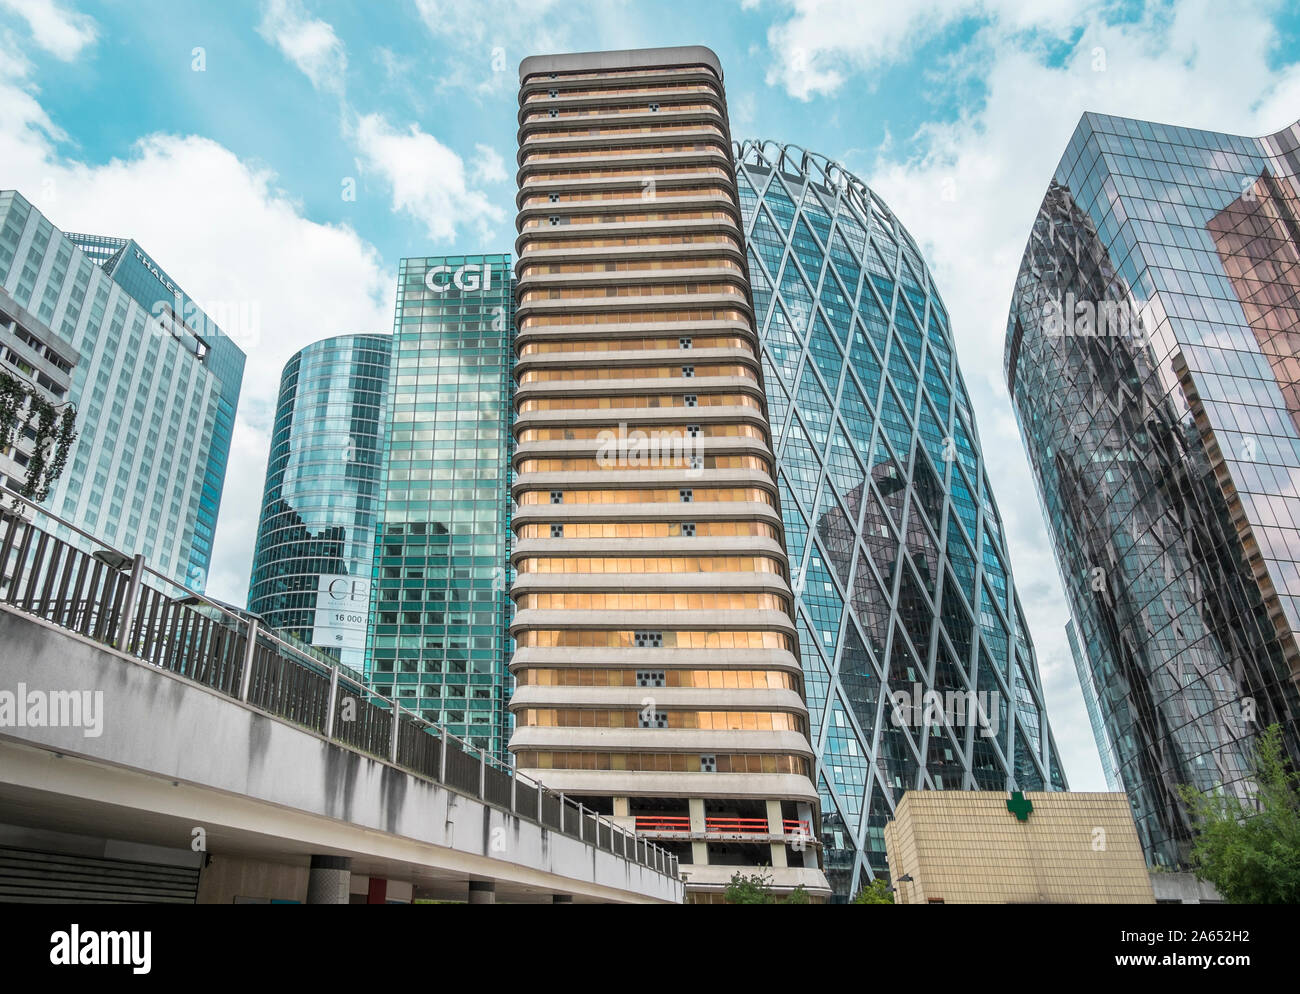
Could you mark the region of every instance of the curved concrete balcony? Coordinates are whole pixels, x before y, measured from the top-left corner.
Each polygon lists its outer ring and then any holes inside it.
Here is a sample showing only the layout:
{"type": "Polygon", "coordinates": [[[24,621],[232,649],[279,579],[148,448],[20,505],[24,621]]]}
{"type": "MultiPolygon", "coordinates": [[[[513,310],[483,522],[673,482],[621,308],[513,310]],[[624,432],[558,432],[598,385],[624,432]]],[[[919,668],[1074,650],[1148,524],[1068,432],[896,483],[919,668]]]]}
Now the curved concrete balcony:
{"type": "MultiPolygon", "coordinates": [[[[636,456],[632,441],[625,442],[626,454],[614,452],[609,446],[616,444],[618,432],[608,442],[598,439],[552,440],[519,443],[511,457],[517,466],[522,460],[537,458],[598,458],[607,457],[611,464],[609,469],[615,471],[625,468],[624,462],[666,460],[674,456],[697,455],[705,457],[751,455],[771,460],[772,452],[765,439],[745,436],[693,437],[684,434],[647,441],[645,454],[636,456]]],[[[628,433],[639,430],[639,425],[628,424],[628,433]]]]}
{"type": "Polygon", "coordinates": [[[711,425],[744,422],[760,427],[766,432],[769,427],[767,419],[759,409],[732,405],[687,408],[670,407],[544,411],[531,411],[517,414],[513,426],[516,433],[532,428],[575,428],[610,426],[616,429],[619,424],[635,425],[642,428],[653,428],[657,425],[688,424],[711,425]]]}
{"type": "MultiPolygon", "coordinates": [[[[539,397],[571,397],[652,394],[679,394],[686,395],[747,393],[757,397],[763,397],[762,388],[756,379],[738,376],[717,376],[713,377],[665,377],[616,380],[576,380],[518,384],[515,398],[517,403],[539,397]]],[[[682,406],[686,410],[699,409],[682,406]]]]}
{"type": "MultiPolygon", "coordinates": [[[[684,502],[660,503],[564,505],[521,505],[512,512],[512,524],[517,529],[523,524],[536,523],[650,521],[682,517],[684,502]]],[[[759,521],[768,523],[779,529],[784,525],[775,507],[758,501],[732,502],[717,501],[693,502],[689,504],[691,518],[695,521],[759,521]]],[[[525,574],[529,577],[543,576],[547,574],[525,574]]]]}
{"type": "Polygon", "coordinates": [[[524,189],[531,173],[564,170],[584,171],[607,168],[650,168],[683,164],[698,164],[730,170],[732,163],[728,151],[714,139],[714,144],[706,144],[702,147],[669,151],[647,151],[643,154],[611,154],[540,157],[534,153],[539,149],[520,150],[516,178],[517,185],[524,189]]]}
{"type": "MultiPolygon", "coordinates": [[[[622,127],[649,125],[676,125],[688,133],[701,133],[701,126],[712,125],[725,134],[726,124],[725,116],[716,106],[706,109],[650,111],[648,104],[656,101],[652,98],[643,101],[647,105],[634,113],[623,113],[550,117],[546,112],[550,107],[530,108],[530,112],[543,111],[543,115],[530,120],[525,119],[517,130],[517,144],[539,144],[559,139],[584,144],[594,139],[618,138],[619,134],[590,134],[591,128],[622,127]],[[554,133],[558,131],[571,132],[562,136],[551,134],[541,138],[537,132],[554,133]]],[[[596,106],[628,106],[627,101],[614,104],[596,106]]]]}
{"type": "MultiPolygon", "coordinates": [[[[817,794],[810,780],[800,774],[746,774],[687,772],[643,772],[608,770],[571,770],[522,768],[526,775],[543,783],[549,789],[568,795],[592,794],[606,796],[659,797],[669,798],[744,799],[760,796],[774,800],[816,802],[817,794]]],[[[727,878],[740,867],[716,867],[728,870],[727,878]]]]}
{"type": "Polygon", "coordinates": [[[776,649],[732,649],[702,650],[667,648],[654,649],[556,648],[517,648],[510,662],[512,674],[523,668],[589,667],[610,667],[612,653],[617,653],[617,664],[624,668],[664,669],[671,668],[700,669],[775,669],[802,675],[800,663],[792,651],[776,649]]]}
{"type": "Polygon", "coordinates": [[[645,180],[652,179],[657,190],[671,190],[683,187],[697,187],[705,185],[720,185],[735,192],[734,178],[723,171],[721,166],[715,165],[695,172],[649,173],[634,168],[621,175],[597,177],[587,177],[577,176],[559,179],[544,179],[530,175],[519,188],[516,195],[516,206],[521,208],[526,198],[543,194],[594,191],[632,186],[641,191],[645,180]]]}
{"type": "Polygon", "coordinates": [[[519,611],[509,624],[510,634],[516,638],[518,632],[536,629],[592,630],[734,631],[777,632],[787,634],[793,640],[796,634],[792,619],[782,611],[761,609],[647,610],[599,610],[567,609],[553,610],[527,609],[519,611]]]}
{"type": "MultiPolygon", "coordinates": [[[[775,573],[743,573],[626,574],[617,575],[621,591],[633,593],[669,593],[718,592],[721,580],[729,592],[752,593],[772,593],[790,597],[792,593],[787,583],[775,573]],[[670,583],[663,582],[666,575],[672,578],[670,583]]],[[[526,594],[560,591],[571,592],[610,592],[609,574],[569,574],[527,573],[517,575],[510,591],[511,598],[526,594]]]]}
{"type": "Polygon", "coordinates": [[[518,357],[513,368],[516,376],[530,370],[552,368],[577,369],[587,368],[602,369],[633,366],[670,366],[727,363],[742,363],[755,369],[760,369],[758,357],[749,349],[734,347],[678,348],[535,353],[518,357]]]}
{"type": "Polygon", "coordinates": [[[703,470],[694,476],[683,470],[660,470],[573,472],[539,472],[513,475],[512,491],[515,495],[525,490],[598,490],[618,488],[631,489],[760,487],[775,493],[775,483],[773,478],[761,470],[741,469],[703,470]]]}
{"type": "Polygon", "coordinates": [[[653,696],[656,706],[668,710],[748,710],[790,713],[807,719],[808,711],[801,694],[793,690],[756,688],[710,688],[563,686],[520,686],[515,689],[510,704],[511,712],[524,708],[628,708],[640,710],[647,696],[653,696]]]}
{"type": "MultiPolygon", "coordinates": [[[[778,541],[758,536],[714,537],[644,539],[640,538],[610,539],[519,539],[511,550],[512,561],[533,557],[586,557],[603,555],[619,557],[690,556],[768,556],[785,563],[786,555],[784,545],[778,541]]],[[[675,574],[656,574],[668,577],[675,574]]]]}
{"type": "MultiPolygon", "coordinates": [[[[803,733],[791,730],[780,731],[636,728],[608,728],[516,726],[509,744],[509,750],[516,753],[523,750],[575,752],[725,754],[733,753],[792,755],[812,760],[813,755],[808,739],[803,733]]],[[[761,792],[752,787],[737,796],[747,796],[761,792]]]]}
{"type": "Polygon", "coordinates": [[[538,225],[527,229],[517,220],[515,249],[517,256],[523,256],[527,250],[526,245],[529,240],[552,239],[576,241],[620,235],[631,235],[648,237],[681,234],[720,233],[731,237],[740,243],[743,239],[739,223],[729,218],[697,218],[665,219],[583,224],[538,225]]]}

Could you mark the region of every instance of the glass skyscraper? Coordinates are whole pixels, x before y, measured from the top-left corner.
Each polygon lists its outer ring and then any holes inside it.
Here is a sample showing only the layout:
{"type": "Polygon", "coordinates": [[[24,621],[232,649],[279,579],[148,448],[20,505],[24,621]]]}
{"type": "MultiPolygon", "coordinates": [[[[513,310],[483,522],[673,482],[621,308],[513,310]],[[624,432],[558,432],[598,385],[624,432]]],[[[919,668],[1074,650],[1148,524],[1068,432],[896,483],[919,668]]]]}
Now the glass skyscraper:
{"type": "Polygon", "coordinates": [[[887,873],[883,829],[905,789],[1053,790],[1067,787],[1048,722],[1034,648],[1015,590],[1001,523],[954,349],[946,310],[914,241],[881,199],[838,164],[793,146],[746,141],[736,151],[737,177],[795,601],[795,616],[811,723],[827,873],[838,900],[848,899],[872,878],[887,873]]]}
{"type": "Polygon", "coordinates": [[[370,629],[365,675],[380,694],[395,695],[404,706],[504,760],[508,733],[507,614],[508,590],[510,371],[514,308],[510,255],[404,258],[400,263],[388,393],[389,413],[382,471],[383,501],[376,541],[370,629]]]}
{"type": "MultiPolygon", "coordinates": [[[[78,435],[64,471],[43,505],[114,547],[144,553],[152,567],[190,589],[202,590],[206,582],[245,359],[240,348],[136,243],[128,239],[64,234],[15,191],[0,192],[0,282],[5,294],[70,346],[77,354],[67,398],[76,406],[78,435]]],[[[59,537],[81,543],[63,528],[46,523],[59,537]]]]}
{"type": "Polygon", "coordinates": [[[1038,211],[1020,269],[1008,321],[1005,370],[1104,730],[1150,863],[1185,864],[1191,835],[1179,784],[1250,796],[1249,763],[1258,731],[1278,722],[1293,761],[1300,761],[1296,679],[1300,669],[1300,377],[1297,373],[1300,315],[1300,125],[1259,140],[1086,113],[1076,129],[1038,211]]]}
{"type": "Polygon", "coordinates": [[[294,355],[284,368],[278,397],[247,606],[273,627],[318,647],[359,673],[363,670],[378,511],[382,492],[382,453],[386,438],[391,340],[389,335],[342,335],[311,344],[294,355]]]}

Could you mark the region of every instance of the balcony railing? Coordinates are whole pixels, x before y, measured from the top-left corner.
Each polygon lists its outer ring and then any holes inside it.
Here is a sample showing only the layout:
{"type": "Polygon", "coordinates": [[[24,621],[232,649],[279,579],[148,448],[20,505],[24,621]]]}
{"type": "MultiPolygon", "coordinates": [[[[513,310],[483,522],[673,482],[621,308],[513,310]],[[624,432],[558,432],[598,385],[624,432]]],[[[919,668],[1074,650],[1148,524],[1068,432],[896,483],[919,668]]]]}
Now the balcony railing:
{"type": "Polygon", "coordinates": [[[678,880],[678,858],[564,795],[555,792],[341,672],[340,668],[308,654],[266,629],[258,617],[240,613],[183,588],[147,565],[142,555],[128,556],[42,508],[31,508],[20,495],[0,485],[0,601],[17,610],[178,675],[284,721],[299,725],[342,747],[376,757],[410,773],[678,880]],[[27,515],[34,510],[93,544],[94,554],[37,526],[27,515]],[[163,592],[168,588],[183,592],[184,602],[163,592]]]}

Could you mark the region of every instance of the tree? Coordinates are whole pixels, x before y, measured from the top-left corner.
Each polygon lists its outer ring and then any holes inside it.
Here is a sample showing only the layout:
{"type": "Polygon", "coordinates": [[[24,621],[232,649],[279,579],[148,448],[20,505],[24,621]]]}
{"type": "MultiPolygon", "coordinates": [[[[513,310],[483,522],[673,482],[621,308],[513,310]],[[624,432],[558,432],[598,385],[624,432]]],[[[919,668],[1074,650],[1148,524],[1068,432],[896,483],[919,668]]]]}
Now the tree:
{"type": "Polygon", "coordinates": [[[1196,833],[1191,856],[1197,877],[1213,884],[1228,903],[1300,903],[1300,775],[1289,769],[1282,743],[1282,729],[1274,723],[1259,737],[1251,768],[1257,792],[1251,803],[1222,792],[1203,792],[1185,784],[1178,789],[1190,812],[1196,833]]]}
{"type": "Polygon", "coordinates": [[[852,903],[857,904],[894,904],[893,895],[886,881],[882,878],[874,878],[871,883],[860,890],[852,903]]]}
{"type": "Polygon", "coordinates": [[[748,875],[737,871],[732,877],[724,892],[724,903],[729,904],[811,904],[811,899],[802,885],[798,886],[783,899],[778,899],[771,891],[771,876],[760,871],[748,875]]]}

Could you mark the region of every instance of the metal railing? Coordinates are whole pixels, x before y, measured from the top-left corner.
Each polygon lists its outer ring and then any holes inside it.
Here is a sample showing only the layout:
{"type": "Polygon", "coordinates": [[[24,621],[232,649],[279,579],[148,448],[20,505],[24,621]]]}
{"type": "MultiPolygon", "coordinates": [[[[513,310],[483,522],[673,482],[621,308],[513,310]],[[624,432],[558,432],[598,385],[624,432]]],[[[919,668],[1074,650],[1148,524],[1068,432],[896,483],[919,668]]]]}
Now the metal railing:
{"type": "Polygon", "coordinates": [[[129,556],[0,485],[0,603],[184,677],[284,721],[300,725],[345,748],[380,758],[407,772],[679,880],[678,858],[571,798],[554,791],[360,683],[267,630],[257,617],[237,614],[221,604],[185,588],[148,566],[142,555],[129,556]],[[25,515],[31,509],[92,543],[93,554],[42,529],[25,515]],[[162,590],[183,591],[188,604],[162,590]]]}
{"type": "MultiPolygon", "coordinates": [[[[735,834],[773,834],[767,818],[706,817],[704,832],[735,834]]],[[[635,827],[638,832],[650,834],[679,832],[688,833],[692,831],[690,816],[657,816],[635,816],[635,827]]],[[[811,825],[806,820],[782,819],[782,834],[811,836],[811,825]]]]}

